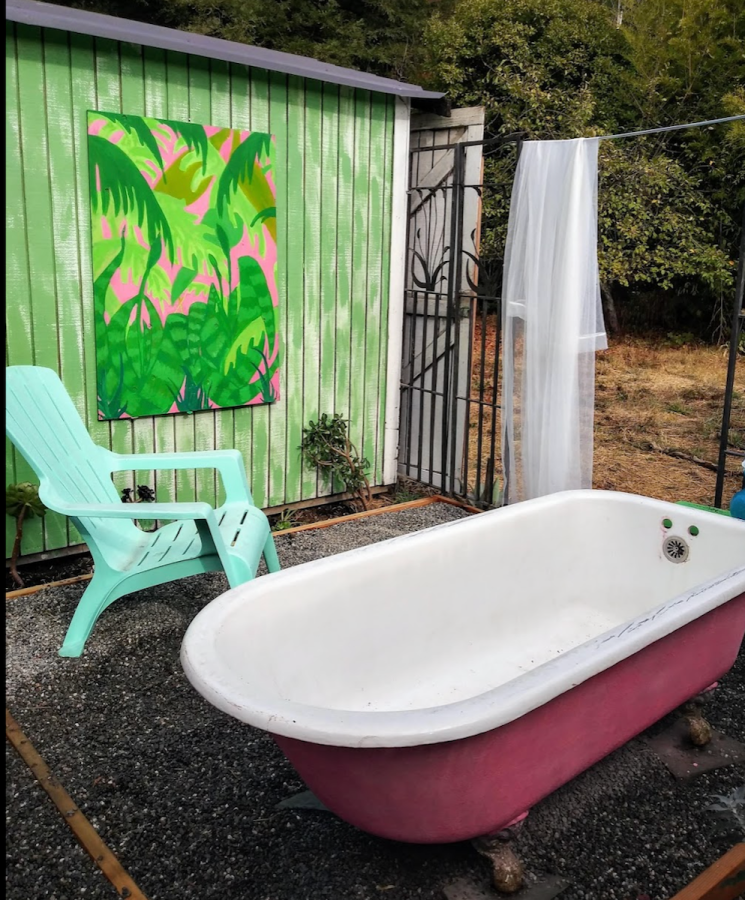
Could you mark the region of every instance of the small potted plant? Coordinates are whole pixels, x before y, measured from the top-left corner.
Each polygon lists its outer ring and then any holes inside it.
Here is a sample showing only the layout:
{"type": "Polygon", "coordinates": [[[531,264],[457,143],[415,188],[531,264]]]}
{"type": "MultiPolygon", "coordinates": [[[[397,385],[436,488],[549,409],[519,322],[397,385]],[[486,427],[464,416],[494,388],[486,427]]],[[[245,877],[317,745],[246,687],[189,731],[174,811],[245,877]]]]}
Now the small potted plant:
{"type": "Polygon", "coordinates": [[[370,465],[367,459],[359,456],[357,449],[348,437],[348,422],[339,414],[330,415],[323,413],[317,422],[311,421],[308,427],[303,429],[303,439],[299,449],[304,454],[305,462],[321,468],[332,480],[340,483],[346,491],[354,495],[360,502],[365,510],[369,509],[372,498],[370,486],[366,471],[370,465]]]}

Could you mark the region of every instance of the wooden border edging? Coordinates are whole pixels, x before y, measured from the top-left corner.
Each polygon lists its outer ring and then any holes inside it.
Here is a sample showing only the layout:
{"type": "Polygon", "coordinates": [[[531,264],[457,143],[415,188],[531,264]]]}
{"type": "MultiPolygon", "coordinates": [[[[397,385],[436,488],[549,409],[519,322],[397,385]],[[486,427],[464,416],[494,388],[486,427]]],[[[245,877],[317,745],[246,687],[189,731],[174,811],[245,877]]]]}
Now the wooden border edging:
{"type": "MultiPolygon", "coordinates": [[[[329,527],[350,521],[385,513],[402,511],[406,509],[422,507],[438,502],[445,503],[465,510],[471,513],[480,513],[484,511],[456,500],[440,495],[433,495],[415,500],[351,514],[291,528],[272,532],[275,537],[283,535],[329,527]]],[[[43,589],[64,586],[92,579],[93,574],[87,574],[45,584],[27,587],[6,593],[6,601],[35,593],[43,589]]]]}
{"type": "Polygon", "coordinates": [[[439,495],[434,495],[411,501],[392,505],[325,520],[323,521],[272,532],[275,537],[283,535],[329,527],[355,520],[385,513],[402,511],[407,509],[423,507],[434,503],[441,502],[461,508],[472,513],[480,513],[484,510],[464,504],[459,501],[439,495]]]}
{"type": "Polygon", "coordinates": [[[92,579],[93,574],[86,574],[41,585],[26,587],[5,594],[7,600],[35,593],[42,589],[63,586],[92,579]]]}
{"type": "Polygon", "coordinates": [[[442,502],[465,510],[475,514],[484,512],[485,510],[463,503],[460,501],[441,495],[435,495],[433,499],[438,502],[442,502]]]}
{"type": "Polygon", "coordinates": [[[671,900],[734,900],[745,895],[745,842],[740,842],[733,847],[680,892],[675,895],[671,900]]]}
{"type": "Polygon", "coordinates": [[[79,842],[116,890],[120,897],[136,900],[148,900],[144,895],[103,840],[52,773],[6,707],[6,737],[51,799],[79,842]]]}
{"type": "Polygon", "coordinates": [[[400,511],[405,509],[425,506],[435,502],[435,497],[426,497],[412,501],[346,515],[285,529],[271,532],[275,537],[283,535],[329,527],[351,521],[392,511],[400,511]]]}

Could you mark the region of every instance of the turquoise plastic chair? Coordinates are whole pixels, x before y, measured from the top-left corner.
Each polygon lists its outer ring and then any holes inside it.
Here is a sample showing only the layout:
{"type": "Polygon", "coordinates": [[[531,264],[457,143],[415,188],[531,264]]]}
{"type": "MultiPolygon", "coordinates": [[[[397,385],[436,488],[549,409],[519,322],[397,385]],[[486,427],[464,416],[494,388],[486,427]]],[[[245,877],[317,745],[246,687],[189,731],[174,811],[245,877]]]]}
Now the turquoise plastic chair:
{"type": "Polygon", "coordinates": [[[224,570],[231,588],[253,578],[262,554],[271,573],[280,569],[268,519],[253,503],[241,454],[236,450],[142,454],[116,454],[94,443],[57,374],[52,369],[30,366],[6,367],[6,434],[38,475],[40,497],[49,508],[70,517],[89,548],[95,564],[93,578],[79,602],[59,652],[61,656],[79,657],[98,617],[116,599],[141,589],[204,572],[224,570]],[[122,503],[111,477],[112,472],[130,470],[215,468],[223,478],[226,502],[215,510],[206,502],[122,503]],[[143,532],[132,520],[174,520],[154,532],[143,532]]]}

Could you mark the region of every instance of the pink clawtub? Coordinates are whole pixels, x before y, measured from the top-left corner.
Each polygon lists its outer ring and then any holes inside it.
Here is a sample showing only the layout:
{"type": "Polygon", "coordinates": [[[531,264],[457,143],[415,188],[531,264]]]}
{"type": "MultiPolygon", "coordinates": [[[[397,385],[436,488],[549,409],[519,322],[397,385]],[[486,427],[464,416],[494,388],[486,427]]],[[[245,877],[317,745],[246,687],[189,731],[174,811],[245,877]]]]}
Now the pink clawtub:
{"type": "Polygon", "coordinates": [[[493,832],[723,675],[733,665],[745,632],[745,522],[623,493],[581,491],[554,495],[292,568],[231,590],[208,605],[189,626],[182,648],[182,665],[194,687],[221,710],[270,733],[314,793],[343,819],[371,833],[406,842],[450,842],[493,832]]]}

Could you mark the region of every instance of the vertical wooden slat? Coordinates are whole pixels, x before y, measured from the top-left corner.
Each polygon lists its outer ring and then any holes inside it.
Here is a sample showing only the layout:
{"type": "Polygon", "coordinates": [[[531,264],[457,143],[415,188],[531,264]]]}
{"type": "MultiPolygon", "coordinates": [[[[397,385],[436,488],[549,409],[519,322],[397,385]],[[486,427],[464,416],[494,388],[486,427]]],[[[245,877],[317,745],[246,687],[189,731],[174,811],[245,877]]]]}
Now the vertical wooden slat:
{"type": "Polygon", "coordinates": [[[278,73],[269,73],[269,127],[274,139],[274,181],[276,189],[277,225],[277,281],[281,363],[280,368],[280,400],[270,409],[270,444],[271,448],[269,498],[270,505],[277,505],[288,500],[286,480],[288,452],[287,403],[287,385],[286,362],[288,355],[288,283],[287,278],[289,230],[288,193],[288,98],[287,77],[278,73]]]}
{"type": "MultiPolygon", "coordinates": [[[[49,135],[47,129],[43,47],[43,37],[38,29],[18,26],[19,41],[23,41],[23,51],[18,58],[18,98],[20,118],[20,148],[27,175],[23,181],[23,195],[28,233],[29,292],[25,301],[30,303],[33,326],[33,361],[35,365],[47,367],[59,372],[60,367],[57,320],[58,316],[56,288],[57,277],[52,212],[52,189],[49,158],[49,135]]],[[[44,549],[55,549],[67,545],[67,531],[64,517],[50,511],[43,519],[44,549]]],[[[35,476],[28,480],[36,481],[35,476]]]]}
{"type": "MultiPolygon", "coordinates": [[[[189,57],[189,111],[190,121],[200,124],[212,124],[210,85],[210,62],[202,57],[189,57]]],[[[192,414],[194,429],[194,445],[197,450],[214,449],[215,435],[214,411],[201,410],[192,414]]],[[[203,468],[196,471],[196,498],[200,501],[215,505],[215,474],[213,470],[203,468]]]]}
{"type": "Polygon", "coordinates": [[[34,325],[28,300],[30,293],[30,277],[26,219],[27,213],[24,201],[25,181],[26,174],[22,159],[18,59],[14,24],[6,23],[6,293],[6,319],[9,363],[16,365],[33,365],[34,325]]]}
{"type": "MultiPolygon", "coordinates": [[[[121,45],[120,56],[121,78],[121,102],[123,114],[141,116],[146,115],[145,81],[142,48],[135,45],[121,45]]],[[[154,417],[139,417],[132,422],[131,435],[132,442],[131,453],[151,453],[155,450],[154,431],[154,417]]],[[[144,485],[155,488],[156,475],[154,471],[137,470],[134,474],[134,485],[144,485]]]]}
{"type": "MultiPolygon", "coordinates": [[[[143,48],[143,74],[145,115],[154,118],[166,118],[168,114],[167,80],[165,51],[154,48],[143,48]]],[[[175,451],[174,416],[157,416],[152,421],[154,451],[166,453],[175,451]]],[[[176,473],[172,470],[160,470],[155,473],[154,478],[157,501],[162,502],[172,502],[176,500],[176,473]]]]}
{"type": "MultiPolygon", "coordinates": [[[[381,188],[382,198],[382,242],[379,273],[381,288],[380,337],[378,372],[378,381],[380,388],[377,413],[378,417],[374,475],[374,483],[379,484],[385,483],[383,468],[385,445],[385,421],[389,391],[400,392],[399,383],[388,384],[389,317],[390,268],[391,262],[391,229],[393,180],[392,176],[393,130],[396,101],[394,97],[387,97],[384,142],[384,152],[383,181],[381,188]]],[[[399,352],[401,344],[397,344],[395,352],[399,352]]],[[[372,277],[377,277],[373,271],[372,277]]]]}
{"type": "Polygon", "coordinates": [[[286,188],[288,197],[288,237],[286,251],[287,283],[287,338],[285,357],[285,403],[287,407],[287,428],[286,491],[287,499],[291,501],[302,496],[302,476],[300,455],[298,449],[302,439],[303,418],[303,348],[304,344],[303,325],[304,279],[303,250],[305,241],[304,204],[304,174],[305,88],[302,79],[292,76],[288,80],[288,112],[286,188]]]}
{"type": "MultiPolygon", "coordinates": [[[[251,423],[253,444],[252,466],[249,472],[249,478],[257,505],[264,506],[268,504],[269,490],[269,460],[271,451],[270,430],[270,417],[271,405],[262,404],[253,406],[245,412],[251,423]]],[[[259,70],[251,70],[250,83],[250,130],[267,133],[269,129],[269,103],[267,74],[259,70]]]]}
{"type": "Polygon", "coordinates": [[[386,277],[386,371],[385,377],[386,393],[383,411],[384,435],[382,453],[383,479],[387,484],[396,482],[401,437],[399,429],[401,398],[402,350],[404,335],[405,309],[406,263],[409,252],[407,241],[408,200],[407,193],[410,171],[409,143],[411,134],[410,104],[400,98],[390,98],[389,105],[391,115],[388,128],[391,163],[387,174],[387,188],[389,203],[386,277]]]}
{"type": "MultiPolygon", "coordinates": [[[[34,40],[34,34],[16,35],[16,26],[6,22],[6,341],[8,362],[12,365],[30,365],[34,363],[34,324],[30,299],[30,277],[27,223],[27,211],[24,201],[26,175],[21,145],[21,134],[18,44],[23,44],[24,40],[34,40]]],[[[36,482],[36,475],[19,452],[13,450],[6,455],[6,483],[36,482]]],[[[34,518],[24,529],[22,550],[25,554],[39,552],[44,548],[41,521],[34,518]]],[[[6,558],[11,552],[15,533],[14,520],[6,519],[6,558]]],[[[6,438],[6,447],[12,447],[6,438]]]]}
{"type": "Polygon", "coordinates": [[[79,292],[82,325],[83,369],[85,380],[84,412],[89,433],[95,442],[108,446],[110,442],[110,429],[107,422],[99,422],[97,414],[97,402],[94,311],[93,306],[93,279],[91,249],[91,218],[88,167],[87,112],[98,108],[95,80],[92,76],[94,65],[93,38],[81,35],[69,35],[71,64],[70,74],[71,98],[73,113],[73,163],[75,175],[75,201],[78,249],[77,258],[79,270],[77,288],[79,292]]]}
{"type": "MultiPolygon", "coordinates": [[[[60,356],[60,376],[84,422],[86,418],[86,388],[85,371],[81,364],[84,354],[83,320],[80,302],[78,244],[78,212],[74,187],[76,179],[74,137],[76,125],[70,75],[71,57],[67,36],[58,32],[46,33],[44,45],[44,65],[47,125],[50,149],[49,160],[55,264],[55,287],[57,298],[57,327],[60,356]]],[[[81,541],[77,531],[66,521],[63,546],[81,541]]]]}
{"type": "MultiPolygon", "coordinates": [[[[172,120],[190,122],[188,70],[190,62],[184,54],[166,52],[166,83],[168,110],[167,117],[172,120]]],[[[195,434],[192,415],[184,413],[173,414],[175,449],[180,452],[187,452],[195,449],[195,434]]],[[[183,502],[193,501],[196,496],[196,484],[195,471],[188,469],[176,472],[176,500],[183,502]]]]}
{"type": "MultiPolygon", "coordinates": [[[[320,396],[319,405],[321,413],[333,414],[335,407],[335,376],[337,277],[337,251],[338,231],[337,226],[339,179],[338,167],[339,157],[339,86],[326,84],[323,89],[322,128],[320,252],[321,258],[320,274],[321,312],[320,335],[320,396]]],[[[319,493],[329,493],[334,489],[330,482],[321,480],[319,493]]]]}
{"type": "MultiPolygon", "coordinates": [[[[248,70],[241,66],[230,66],[226,61],[212,60],[210,66],[210,99],[212,119],[209,124],[222,127],[241,128],[248,127],[248,70]]],[[[213,412],[214,438],[215,449],[225,449],[236,448],[240,450],[250,479],[251,431],[250,419],[244,420],[245,409],[225,409],[213,412]]],[[[216,472],[216,504],[221,505],[225,500],[224,486],[216,472]]],[[[217,190],[214,184],[212,190],[217,190]]]]}
{"type": "MultiPolygon", "coordinates": [[[[82,326],[81,336],[83,352],[80,366],[82,381],[80,393],[72,398],[81,414],[94,441],[104,446],[110,446],[110,429],[108,423],[98,421],[95,334],[91,245],[91,221],[88,165],[87,112],[97,108],[96,84],[92,75],[94,68],[93,38],[70,34],[68,40],[70,51],[71,132],[73,145],[72,159],[73,175],[73,191],[77,248],[76,256],[78,272],[73,290],[77,292],[82,326]]],[[[70,540],[73,545],[82,540],[75,529],[70,526],[70,540]]]]}
{"type": "Polygon", "coordinates": [[[353,246],[354,232],[354,192],[353,169],[356,123],[355,118],[354,89],[341,86],[339,104],[339,138],[337,228],[337,296],[335,325],[336,339],[335,412],[348,420],[350,408],[350,338],[352,299],[353,246]]]}
{"type": "MultiPolygon", "coordinates": [[[[22,298],[28,296],[28,262],[25,221],[25,210],[22,202],[23,186],[23,169],[21,161],[18,103],[18,81],[15,24],[6,21],[6,342],[6,366],[16,364],[28,364],[32,362],[32,324],[28,315],[24,313],[22,298]]],[[[15,449],[6,436],[6,484],[14,484],[21,480],[17,474],[25,463],[19,453],[17,464],[15,449]]],[[[14,520],[6,516],[6,558],[11,555],[15,532],[14,520]]],[[[40,530],[36,537],[35,553],[41,549],[40,530]]]]}
{"type": "MultiPolygon", "coordinates": [[[[112,40],[96,38],[94,42],[96,91],[97,95],[97,109],[102,112],[121,112],[121,85],[120,44],[112,40]]],[[[113,451],[120,453],[131,453],[133,423],[131,419],[111,420],[108,424],[110,432],[110,446],[113,451]]],[[[118,490],[128,487],[135,488],[134,472],[120,472],[113,477],[118,490]]]]}
{"type": "Polygon", "coordinates": [[[354,224],[353,245],[350,370],[350,395],[349,432],[351,440],[362,456],[364,447],[365,361],[365,349],[366,336],[365,327],[366,309],[370,285],[368,275],[368,264],[370,221],[370,122],[371,94],[366,91],[356,91],[355,102],[355,134],[353,171],[354,193],[354,224]]]}
{"type": "MultiPolygon", "coordinates": [[[[303,427],[319,418],[320,356],[320,277],[321,181],[322,177],[321,162],[322,98],[321,85],[312,81],[306,83],[305,98],[305,137],[303,146],[304,168],[303,198],[304,202],[304,236],[303,335],[303,402],[302,423],[303,427]]],[[[318,496],[319,486],[319,473],[316,468],[304,466],[301,498],[306,499],[318,496]]]]}
{"type": "Polygon", "coordinates": [[[369,197],[367,234],[368,238],[368,249],[366,270],[368,274],[365,310],[365,330],[363,440],[360,450],[363,456],[368,459],[373,477],[375,472],[378,424],[378,404],[382,386],[379,382],[379,360],[381,333],[386,324],[381,318],[381,280],[378,276],[381,264],[383,243],[383,196],[384,192],[386,105],[385,98],[373,94],[371,106],[370,131],[370,152],[368,170],[369,197]]]}

